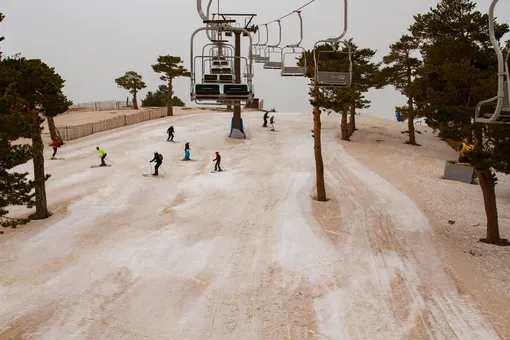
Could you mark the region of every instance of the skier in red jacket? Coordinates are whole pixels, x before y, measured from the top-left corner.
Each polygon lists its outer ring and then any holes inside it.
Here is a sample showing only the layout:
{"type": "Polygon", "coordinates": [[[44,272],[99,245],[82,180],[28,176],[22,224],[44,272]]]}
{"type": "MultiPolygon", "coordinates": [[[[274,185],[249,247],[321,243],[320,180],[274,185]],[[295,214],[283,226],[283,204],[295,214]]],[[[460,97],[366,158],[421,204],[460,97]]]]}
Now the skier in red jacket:
{"type": "Polygon", "coordinates": [[[51,158],[53,161],[55,158],[55,156],[57,152],[58,146],[59,148],[59,144],[57,140],[57,139],[53,138],[55,139],[52,139],[53,154],[51,158]]]}
{"type": "Polygon", "coordinates": [[[220,166],[221,161],[221,157],[219,153],[220,152],[215,152],[216,156],[214,160],[213,161],[217,162],[215,163],[215,167],[214,171],[218,171],[219,168],[219,171],[223,171],[220,166]]]}

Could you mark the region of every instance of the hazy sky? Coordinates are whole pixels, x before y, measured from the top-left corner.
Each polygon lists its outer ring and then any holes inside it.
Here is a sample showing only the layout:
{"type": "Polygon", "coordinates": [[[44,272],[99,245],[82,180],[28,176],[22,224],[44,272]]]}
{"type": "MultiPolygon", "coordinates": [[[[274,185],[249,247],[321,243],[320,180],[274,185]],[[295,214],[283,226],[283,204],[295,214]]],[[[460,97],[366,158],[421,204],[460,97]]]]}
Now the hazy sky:
{"type": "MultiPolygon", "coordinates": [[[[197,13],[195,0],[9,0],[1,0],[0,9],[7,17],[0,26],[0,34],[6,37],[1,49],[8,55],[20,52],[28,58],[39,58],[55,68],[66,81],[65,94],[76,103],[105,100],[121,100],[126,98],[127,91],[117,88],[114,80],[128,70],[134,70],[143,76],[148,86],[141,94],[143,98],[148,90],[155,90],[161,82],[150,66],[162,54],[181,56],[187,68],[190,64],[189,49],[191,32],[203,25],[197,13]]],[[[349,5],[349,25],[347,37],[352,37],[360,47],[369,47],[378,51],[375,58],[379,59],[388,52],[388,46],[397,40],[413,22],[413,14],[426,13],[436,0],[350,0],[349,5]]],[[[266,109],[274,107],[280,112],[306,112],[311,110],[309,103],[307,80],[299,78],[281,78],[278,70],[264,70],[261,64],[256,64],[254,82],[257,97],[264,99],[266,109]]],[[[317,40],[340,35],[343,25],[343,0],[317,0],[302,11],[305,27],[303,45],[308,50],[317,40]]],[[[220,0],[220,8],[222,13],[257,13],[254,23],[265,23],[288,13],[304,4],[308,0],[220,0]]],[[[405,104],[404,99],[390,87],[382,90],[370,92],[368,98],[372,100],[372,107],[364,112],[382,117],[394,118],[394,106],[405,104]]],[[[294,44],[299,39],[298,19],[295,15],[282,20],[283,34],[282,44],[294,44]]],[[[175,94],[189,104],[189,79],[179,78],[175,85],[175,94]]],[[[510,22],[510,2],[501,0],[495,10],[500,22],[510,22]]],[[[205,33],[197,35],[195,47],[199,51],[206,40],[205,33]]],[[[277,25],[273,23],[270,27],[270,43],[277,41],[277,25]]],[[[480,0],[477,8],[486,13],[491,0],[480,0]]],[[[242,40],[245,52],[248,38],[242,40]]],[[[209,0],[203,0],[204,11],[209,0]]],[[[215,12],[218,4],[215,0],[213,7],[215,12]]]]}

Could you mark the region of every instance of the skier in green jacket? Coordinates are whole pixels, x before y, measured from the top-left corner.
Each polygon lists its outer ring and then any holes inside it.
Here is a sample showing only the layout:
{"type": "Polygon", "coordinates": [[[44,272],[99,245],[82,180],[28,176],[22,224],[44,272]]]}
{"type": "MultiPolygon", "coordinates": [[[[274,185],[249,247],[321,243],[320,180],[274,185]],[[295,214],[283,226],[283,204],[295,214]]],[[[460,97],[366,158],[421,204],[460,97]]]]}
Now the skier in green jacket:
{"type": "Polygon", "coordinates": [[[100,154],[101,156],[101,165],[99,166],[106,166],[107,164],[105,162],[105,158],[107,157],[107,153],[104,149],[99,147],[98,145],[96,148],[100,154]]]}

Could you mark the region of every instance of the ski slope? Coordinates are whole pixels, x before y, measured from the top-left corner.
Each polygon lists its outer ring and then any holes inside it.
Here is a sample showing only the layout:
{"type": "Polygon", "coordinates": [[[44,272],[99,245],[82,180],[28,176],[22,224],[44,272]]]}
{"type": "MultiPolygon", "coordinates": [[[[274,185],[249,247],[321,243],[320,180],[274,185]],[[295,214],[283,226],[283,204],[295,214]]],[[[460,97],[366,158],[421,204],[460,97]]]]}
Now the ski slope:
{"type": "Polygon", "coordinates": [[[94,135],[66,144],[59,154],[66,161],[47,161],[47,171],[53,175],[48,182],[48,200],[55,214],[47,221],[32,223],[0,238],[0,338],[55,339],[498,339],[491,326],[468,295],[462,295],[439,259],[427,218],[410,199],[348,154],[333,135],[339,116],[323,116],[323,150],[329,203],[313,202],[315,175],[313,156],[312,119],[310,114],[276,114],[276,133],[262,127],[262,113],[243,113],[244,124],[250,138],[245,141],[228,139],[230,113],[202,113],[157,120],[94,135]],[[143,177],[149,170],[148,162],[156,151],[164,155],[162,178],[143,177]],[[99,162],[96,145],[104,147],[114,165],[108,168],[89,168],[99,162]],[[225,172],[212,174],[214,151],[220,151],[225,172]],[[176,126],[176,143],[167,143],[165,132],[170,125],[176,126]],[[190,141],[192,162],[182,162],[185,141],[190,141]]]}

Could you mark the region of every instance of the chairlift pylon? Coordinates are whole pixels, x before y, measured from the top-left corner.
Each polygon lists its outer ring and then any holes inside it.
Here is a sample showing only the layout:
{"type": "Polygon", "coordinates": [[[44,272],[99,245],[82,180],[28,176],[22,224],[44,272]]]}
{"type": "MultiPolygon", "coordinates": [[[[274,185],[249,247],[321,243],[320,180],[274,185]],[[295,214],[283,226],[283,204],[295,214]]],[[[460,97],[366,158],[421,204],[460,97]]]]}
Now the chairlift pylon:
{"type": "Polygon", "coordinates": [[[348,20],[348,13],[347,0],[344,0],[344,29],[341,35],[337,37],[318,41],[314,44],[313,53],[315,67],[314,82],[318,87],[347,87],[351,86],[352,80],[352,52],[350,44],[341,39],[347,34],[348,20]],[[348,56],[348,62],[349,66],[348,70],[338,71],[324,71],[320,69],[320,53],[346,53],[348,56]],[[340,43],[344,44],[347,48],[347,52],[331,51],[322,51],[316,52],[317,46],[321,43],[326,43],[331,44],[335,49],[335,44],[340,43]]]}
{"type": "Polygon", "coordinates": [[[282,54],[281,65],[282,63],[281,72],[281,76],[287,77],[290,76],[306,76],[307,66],[306,55],[305,57],[306,50],[302,47],[300,45],[303,39],[303,22],[301,14],[301,11],[297,10],[299,11],[295,11],[298,15],[300,22],[300,39],[298,43],[293,45],[289,45],[285,46],[282,50],[282,54]],[[285,55],[293,55],[297,54],[295,49],[299,49],[304,57],[303,58],[304,62],[304,66],[285,66],[285,55]],[[285,49],[292,49],[292,52],[286,52],[285,49]]]}
{"type": "Polygon", "coordinates": [[[490,39],[497,56],[498,62],[498,91],[495,97],[485,100],[479,102],[475,109],[475,115],[474,122],[492,124],[496,123],[501,124],[510,124],[510,75],[508,61],[509,61],[510,51],[507,51],[506,57],[503,56],[503,52],[495,35],[494,18],[494,9],[499,0],[493,0],[489,8],[489,33],[490,39]],[[482,105],[496,101],[496,108],[492,114],[481,114],[482,105]]]}

